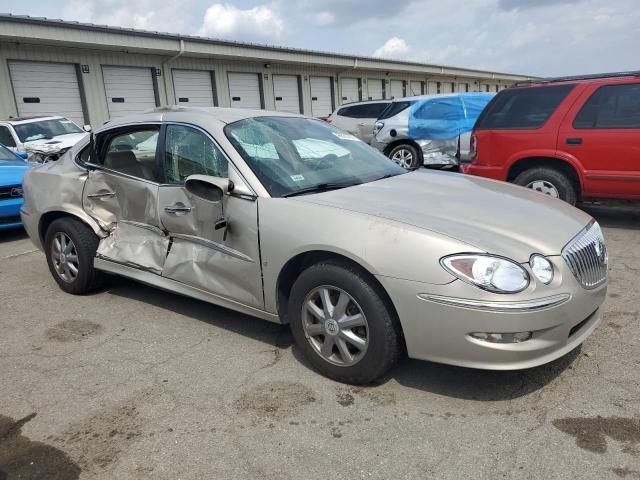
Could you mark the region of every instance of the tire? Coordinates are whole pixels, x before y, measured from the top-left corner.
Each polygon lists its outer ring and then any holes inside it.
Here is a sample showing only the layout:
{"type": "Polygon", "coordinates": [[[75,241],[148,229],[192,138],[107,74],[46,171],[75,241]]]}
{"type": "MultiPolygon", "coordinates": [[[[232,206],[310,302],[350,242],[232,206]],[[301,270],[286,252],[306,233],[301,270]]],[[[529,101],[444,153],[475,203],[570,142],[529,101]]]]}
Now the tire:
{"type": "MultiPolygon", "coordinates": [[[[340,382],[358,385],[367,384],[379,379],[397,362],[402,350],[402,333],[395,313],[387,303],[386,296],[367,274],[348,264],[339,262],[327,262],[314,265],[303,271],[293,285],[289,300],[288,311],[292,333],[297,344],[313,367],[322,374],[340,382]],[[334,322],[331,315],[329,322],[323,322],[304,306],[317,297],[321,299],[323,289],[333,289],[333,299],[328,300],[337,311],[341,308],[338,300],[344,293],[350,298],[343,317],[339,313],[334,316],[342,321],[334,322]],[[326,341],[333,342],[331,358],[321,353],[322,346],[326,341]],[[359,322],[357,314],[358,309],[364,319],[365,326],[348,327],[345,321],[359,322]],[[365,338],[366,347],[357,349],[351,342],[357,335],[359,344],[365,338]],[[354,362],[350,365],[343,353],[346,344],[354,362]],[[330,334],[333,324],[338,325],[339,332],[330,334]],[[309,334],[321,329],[323,333],[313,336],[309,334]],[[310,326],[309,321],[317,322],[310,326]],[[345,343],[344,338],[350,339],[345,343]]],[[[325,304],[318,299],[320,306],[325,304]]]]}
{"type": "Polygon", "coordinates": [[[524,171],[517,176],[513,181],[513,183],[545,193],[560,199],[574,206],[577,199],[577,192],[575,187],[569,177],[561,171],[550,167],[536,167],[524,171]]]}
{"type": "Polygon", "coordinates": [[[389,153],[388,157],[403,167],[410,170],[419,168],[422,164],[422,158],[417,148],[410,144],[404,144],[396,145],[389,153]]]}
{"type": "Polygon", "coordinates": [[[45,237],[45,252],[50,272],[62,290],[68,293],[79,295],[88,293],[98,288],[102,283],[104,275],[95,269],[93,263],[99,240],[92,230],[82,222],[73,218],[68,217],[55,220],[47,229],[45,237]],[[59,253],[61,249],[68,252],[64,254],[64,261],[60,259],[59,253]],[[71,247],[68,247],[69,243],[64,243],[64,237],[71,242],[71,247]],[[70,265],[75,265],[74,269],[70,265]]]}

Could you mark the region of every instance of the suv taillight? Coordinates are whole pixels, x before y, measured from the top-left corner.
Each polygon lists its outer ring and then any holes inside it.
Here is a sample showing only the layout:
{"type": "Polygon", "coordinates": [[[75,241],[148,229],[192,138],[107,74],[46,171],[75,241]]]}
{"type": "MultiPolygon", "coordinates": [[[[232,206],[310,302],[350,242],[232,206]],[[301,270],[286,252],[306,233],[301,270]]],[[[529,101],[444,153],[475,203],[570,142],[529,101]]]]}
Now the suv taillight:
{"type": "Polygon", "coordinates": [[[478,142],[477,137],[476,135],[472,135],[470,139],[470,150],[469,155],[472,162],[476,160],[477,159],[478,149],[478,142]]]}

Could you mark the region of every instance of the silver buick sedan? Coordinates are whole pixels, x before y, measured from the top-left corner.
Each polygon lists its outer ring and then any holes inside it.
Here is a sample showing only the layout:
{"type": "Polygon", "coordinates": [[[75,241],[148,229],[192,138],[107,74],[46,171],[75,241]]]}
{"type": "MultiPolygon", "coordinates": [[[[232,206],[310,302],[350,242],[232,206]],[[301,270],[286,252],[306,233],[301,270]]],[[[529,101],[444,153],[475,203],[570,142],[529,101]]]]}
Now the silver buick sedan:
{"type": "Polygon", "coordinates": [[[607,287],[607,252],[600,227],[590,216],[562,202],[518,186],[473,177],[423,170],[409,172],[354,137],[318,120],[275,112],[225,109],[172,108],[109,122],[56,161],[29,171],[24,182],[25,201],[21,217],[32,241],[45,252],[50,272],[63,291],[80,295],[98,288],[105,272],[127,277],[170,291],[272,321],[289,324],[298,346],[317,370],[334,379],[353,384],[369,383],[385,374],[401,355],[468,367],[502,370],[528,368],[554,360],[580,345],[597,326],[607,287]]]}

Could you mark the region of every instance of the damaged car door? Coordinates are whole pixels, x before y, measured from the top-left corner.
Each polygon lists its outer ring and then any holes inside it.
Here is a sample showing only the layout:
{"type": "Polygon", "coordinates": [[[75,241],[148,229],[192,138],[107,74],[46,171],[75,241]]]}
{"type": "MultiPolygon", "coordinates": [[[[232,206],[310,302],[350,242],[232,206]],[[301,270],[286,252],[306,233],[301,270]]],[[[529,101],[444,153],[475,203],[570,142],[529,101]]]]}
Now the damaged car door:
{"type": "Polygon", "coordinates": [[[160,125],[131,125],[108,130],[95,137],[91,160],[87,165],[89,171],[83,193],[83,209],[92,216],[109,235],[100,241],[96,256],[111,261],[161,274],[170,239],[161,229],[157,207],[158,203],[158,144],[160,125]]]}
{"type": "Polygon", "coordinates": [[[264,307],[259,255],[257,203],[255,196],[235,193],[241,190],[250,192],[228,159],[207,132],[189,125],[167,124],[163,145],[163,183],[160,187],[158,208],[162,228],[168,232],[171,242],[162,273],[166,277],[218,296],[253,307],[264,307]],[[229,182],[230,175],[234,178],[234,183],[229,182]]]}

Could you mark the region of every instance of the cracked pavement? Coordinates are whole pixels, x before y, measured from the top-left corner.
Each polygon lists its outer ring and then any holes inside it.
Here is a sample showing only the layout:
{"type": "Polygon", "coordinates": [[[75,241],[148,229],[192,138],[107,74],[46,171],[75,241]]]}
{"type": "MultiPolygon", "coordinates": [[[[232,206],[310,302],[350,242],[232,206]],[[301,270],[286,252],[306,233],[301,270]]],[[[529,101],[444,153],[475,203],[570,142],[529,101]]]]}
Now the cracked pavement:
{"type": "Polygon", "coordinates": [[[97,294],[76,297],[62,293],[49,275],[43,254],[35,249],[23,232],[0,232],[0,282],[2,295],[0,349],[0,479],[18,478],[309,479],[334,477],[387,479],[610,478],[640,479],[640,279],[640,204],[608,204],[583,206],[603,225],[610,253],[610,287],[602,323],[581,348],[551,364],[521,372],[485,372],[410,360],[403,361],[381,385],[363,388],[341,385],[312,372],[292,343],[288,328],[114,277],[97,294]]]}

